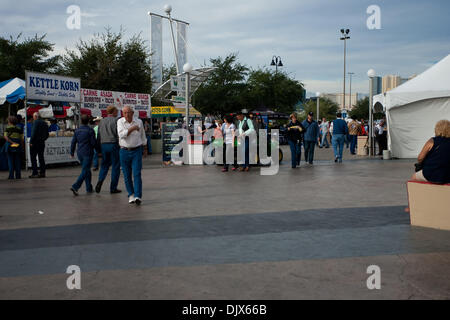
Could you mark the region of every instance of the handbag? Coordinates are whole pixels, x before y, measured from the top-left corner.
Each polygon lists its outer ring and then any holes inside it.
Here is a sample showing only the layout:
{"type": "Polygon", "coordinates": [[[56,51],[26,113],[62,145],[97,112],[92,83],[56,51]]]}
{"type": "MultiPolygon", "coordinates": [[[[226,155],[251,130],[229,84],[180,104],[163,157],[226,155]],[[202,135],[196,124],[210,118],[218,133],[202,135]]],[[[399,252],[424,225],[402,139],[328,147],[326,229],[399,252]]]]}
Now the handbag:
{"type": "Polygon", "coordinates": [[[421,171],[423,168],[423,163],[416,163],[414,164],[415,168],[415,172],[421,171]]]}

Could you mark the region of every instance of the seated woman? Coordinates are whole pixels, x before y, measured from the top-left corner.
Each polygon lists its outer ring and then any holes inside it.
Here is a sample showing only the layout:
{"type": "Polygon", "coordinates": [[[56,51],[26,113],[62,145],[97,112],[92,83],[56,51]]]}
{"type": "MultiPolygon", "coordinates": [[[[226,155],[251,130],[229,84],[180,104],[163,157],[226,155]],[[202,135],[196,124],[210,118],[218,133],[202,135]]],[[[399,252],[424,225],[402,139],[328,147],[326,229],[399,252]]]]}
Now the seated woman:
{"type": "Polygon", "coordinates": [[[418,157],[418,161],[422,168],[423,169],[413,174],[411,179],[417,181],[429,182],[439,184],[445,184],[450,183],[450,120],[439,120],[435,127],[435,137],[428,140],[424,146],[418,157]]]}

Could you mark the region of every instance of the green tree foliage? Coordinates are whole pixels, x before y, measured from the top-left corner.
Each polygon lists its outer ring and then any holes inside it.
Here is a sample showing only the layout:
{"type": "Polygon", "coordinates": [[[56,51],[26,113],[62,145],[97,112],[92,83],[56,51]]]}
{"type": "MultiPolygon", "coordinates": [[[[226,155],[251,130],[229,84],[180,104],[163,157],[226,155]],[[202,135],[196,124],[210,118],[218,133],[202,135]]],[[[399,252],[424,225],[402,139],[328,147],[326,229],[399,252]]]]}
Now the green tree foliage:
{"type": "Polygon", "coordinates": [[[245,107],[244,102],[244,95],[246,88],[245,79],[248,73],[248,68],[237,61],[237,54],[233,53],[224,58],[210,59],[212,66],[216,68],[205,83],[197,90],[193,98],[193,104],[199,111],[205,114],[223,115],[227,113],[237,112],[245,107]]]}
{"type": "Polygon", "coordinates": [[[59,63],[61,57],[57,55],[50,57],[54,46],[55,45],[45,40],[46,35],[45,34],[41,36],[35,35],[34,37],[25,39],[21,41],[22,34],[19,34],[14,40],[12,36],[8,39],[0,37],[0,81],[7,80],[16,77],[23,79],[25,78],[25,70],[38,72],[53,73],[56,69],[59,63]]]}
{"type": "Polygon", "coordinates": [[[269,108],[278,112],[291,113],[294,109],[295,104],[301,100],[303,95],[303,84],[290,78],[285,72],[277,72],[265,69],[257,69],[250,72],[247,82],[246,101],[249,109],[269,108]]]}
{"type": "MultiPolygon", "coordinates": [[[[349,115],[350,117],[354,116],[358,119],[363,119],[368,120],[369,118],[369,97],[365,97],[364,99],[358,101],[356,105],[354,106],[353,110],[350,111],[349,115]]],[[[384,118],[384,113],[374,113],[373,115],[375,120],[384,118]]]]}
{"type": "Polygon", "coordinates": [[[104,34],[96,34],[92,40],[86,41],[81,40],[76,46],[77,50],[68,50],[63,59],[61,73],[72,76],[81,78],[82,86],[86,88],[117,91],[145,93],[151,93],[151,75],[150,54],[140,34],[134,36],[124,43],[123,39],[124,31],[121,29],[117,34],[112,32],[109,27],[104,34]]]}
{"type": "MultiPolygon", "coordinates": [[[[319,115],[321,120],[324,116],[327,120],[332,120],[336,119],[336,115],[338,111],[338,105],[334,102],[327,98],[320,98],[319,103],[319,115]]],[[[308,113],[312,111],[315,114],[314,119],[316,119],[317,107],[317,101],[315,100],[310,100],[305,104],[305,108],[304,113],[302,113],[298,118],[302,120],[306,119],[308,113]]]]}

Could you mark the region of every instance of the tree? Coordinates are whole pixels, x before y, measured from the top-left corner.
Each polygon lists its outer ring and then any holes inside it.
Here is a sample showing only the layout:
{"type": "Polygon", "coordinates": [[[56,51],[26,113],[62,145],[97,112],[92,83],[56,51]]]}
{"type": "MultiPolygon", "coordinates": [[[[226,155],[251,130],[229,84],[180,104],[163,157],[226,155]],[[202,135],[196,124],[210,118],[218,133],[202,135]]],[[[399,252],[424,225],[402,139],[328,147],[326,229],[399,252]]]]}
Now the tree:
{"type": "MultiPolygon", "coordinates": [[[[324,116],[327,120],[332,120],[336,119],[336,115],[338,111],[338,105],[334,102],[327,98],[320,98],[319,103],[319,115],[321,120],[324,116]]],[[[300,118],[302,120],[306,119],[308,113],[313,112],[316,116],[317,108],[317,101],[311,99],[305,104],[305,108],[304,112],[300,118]]]]}
{"type": "MultiPolygon", "coordinates": [[[[357,119],[363,119],[368,120],[369,118],[369,97],[365,97],[364,99],[358,101],[354,108],[350,111],[349,116],[351,117],[356,116],[357,119]]],[[[382,119],[384,115],[383,113],[374,113],[373,115],[375,120],[378,119],[382,119]]]]}
{"type": "Polygon", "coordinates": [[[22,34],[19,34],[14,40],[12,36],[8,40],[0,36],[0,81],[7,80],[16,77],[23,79],[25,79],[25,70],[47,73],[54,73],[60,61],[61,57],[57,55],[50,57],[53,50],[54,44],[51,43],[45,40],[46,35],[38,36],[37,34],[33,37],[20,41],[22,34]]]}
{"type": "Polygon", "coordinates": [[[294,109],[295,104],[299,102],[303,95],[303,84],[291,78],[284,72],[276,72],[265,69],[257,69],[250,72],[247,82],[246,102],[250,109],[257,109],[263,107],[267,107],[278,112],[291,113],[294,109]]]}
{"type": "Polygon", "coordinates": [[[66,56],[64,54],[61,70],[63,74],[81,78],[82,86],[86,88],[127,92],[151,93],[151,75],[150,54],[140,34],[134,36],[124,43],[122,39],[125,32],[121,29],[116,35],[108,27],[105,33],[101,34],[96,34],[93,39],[87,42],[82,40],[76,45],[77,50],[67,50],[66,56]]]}
{"type": "Polygon", "coordinates": [[[233,53],[224,58],[219,57],[215,59],[210,59],[212,66],[216,67],[208,79],[196,92],[193,99],[195,107],[203,114],[223,115],[227,113],[233,113],[245,108],[243,96],[246,88],[245,78],[248,73],[248,68],[237,61],[237,54],[233,53]]]}

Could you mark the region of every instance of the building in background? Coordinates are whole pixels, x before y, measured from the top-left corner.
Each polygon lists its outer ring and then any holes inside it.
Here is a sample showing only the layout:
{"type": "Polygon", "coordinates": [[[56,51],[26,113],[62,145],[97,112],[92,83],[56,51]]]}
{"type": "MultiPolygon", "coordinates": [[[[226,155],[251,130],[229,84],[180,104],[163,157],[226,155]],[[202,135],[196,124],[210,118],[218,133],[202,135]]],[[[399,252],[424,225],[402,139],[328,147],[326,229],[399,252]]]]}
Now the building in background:
{"type": "Polygon", "coordinates": [[[356,105],[357,102],[360,95],[357,93],[352,93],[350,97],[350,94],[346,93],[345,97],[346,106],[343,105],[343,93],[325,93],[321,96],[334,102],[338,105],[339,109],[341,112],[345,111],[349,111],[353,109],[354,105],[356,105]]]}

